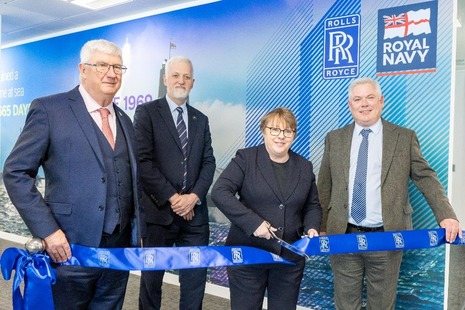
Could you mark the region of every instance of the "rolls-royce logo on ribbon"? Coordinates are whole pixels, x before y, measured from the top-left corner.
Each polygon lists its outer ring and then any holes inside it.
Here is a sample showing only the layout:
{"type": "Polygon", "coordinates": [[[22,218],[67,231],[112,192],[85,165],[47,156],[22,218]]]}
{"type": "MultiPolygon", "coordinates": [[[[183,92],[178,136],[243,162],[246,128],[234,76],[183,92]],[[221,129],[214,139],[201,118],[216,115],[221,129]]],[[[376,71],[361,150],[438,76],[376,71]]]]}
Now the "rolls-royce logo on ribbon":
{"type": "Polygon", "coordinates": [[[378,11],[378,32],[377,55],[377,75],[379,76],[436,72],[437,30],[437,1],[431,1],[422,3],[390,8],[382,9],[378,11]]]}
{"type": "Polygon", "coordinates": [[[233,263],[242,263],[243,261],[242,249],[240,248],[232,248],[231,251],[232,255],[232,259],[233,263]]]}
{"type": "Polygon", "coordinates": [[[393,233],[394,243],[395,241],[395,247],[398,248],[403,248],[405,247],[404,240],[402,233],[393,233]]]}
{"type": "Polygon", "coordinates": [[[438,234],[434,231],[429,231],[428,233],[430,242],[430,246],[437,246],[439,241],[438,234]]]}
{"type": "Polygon", "coordinates": [[[189,250],[189,264],[195,266],[200,265],[201,261],[201,254],[200,249],[193,249],[189,250]]]}
{"type": "Polygon", "coordinates": [[[320,251],[324,253],[330,252],[330,242],[328,237],[321,236],[319,239],[320,247],[320,251]]]}
{"type": "Polygon", "coordinates": [[[271,254],[273,260],[278,262],[280,261],[282,262],[283,260],[279,255],[272,253],[271,254]]]}
{"type": "Polygon", "coordinates": [[[346,16],[334,17],[325,19],[324,24],[324,51],[323,74],[323,79],[353,78],[359,75],[360,34],[360,15],[355,14],[346,16]]]}
{"type": "Polygon", "coordinates": [[[144,267],[148,268],[152,268],[155,267],[156,261],[156,256],[155,251],[151,250],[147,250],[145,253],[143,263],[144,261],[144,267]]]}
{"type": "Polygon", "coordinates": [[[97,255],[98,257],[98,262],[101,267],[105,267],[105,268],[109,267],[110,263],[110,252],[106,250],[99,250],[97,255]]]}
{"type": "Polygon", "coordinates": [[[366,236],[362,234],[357,234],[357,241],[358,249],[361,250],[368,250],[368,241],[366,236]]]}

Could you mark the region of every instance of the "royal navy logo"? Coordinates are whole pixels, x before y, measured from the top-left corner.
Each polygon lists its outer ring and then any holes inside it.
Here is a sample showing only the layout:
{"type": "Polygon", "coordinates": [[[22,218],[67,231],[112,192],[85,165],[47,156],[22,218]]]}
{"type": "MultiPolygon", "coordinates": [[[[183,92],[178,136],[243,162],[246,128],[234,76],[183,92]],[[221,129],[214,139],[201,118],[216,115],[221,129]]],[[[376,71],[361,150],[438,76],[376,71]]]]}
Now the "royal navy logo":
{"type": "Polygon", "coordinates": [[[394,243],[395,241],[395,247],[398,248],[404,248],[405,246],[405,245],[402,233],[393,233],[394,243]]]}
{"type": "Polygon", "coordinates": [[[233,248],[231,249],[232,259],[233,263],[243,263],[243,258],[242,249],[240,248],[233,248]]]}
{"type": "Polygon", "coordinates": [[[110,264],[110,252],[106,250],[98,250],[97,256],[99,265],[102,267],[108,268],[110,264]]]}
{"type": "Polygon", "coordinates": [[[330,242],[328,237],[322,236],[323,237],[319,237],[319,242],[320,252],[325,253],[331,252],[330,251],[330,242]]]}
{"type": "Polygon", "coordinates": [[[365,235],[361,234],[357,234],[357,241],[358,249],[361,250],[367,250],[368,248],[368,241],[365,235]]]}
{"type": "Polygon", "coordinates": [[[379,76],[436,72],[437,36],[437,21],[438,1],[430,1],[415,4],[378,10],[378,33],[377,56],[377,75],[379,76]]]}
{"type": "Polygon", "coordinates": [[[156,255],[154,250],[146,250],[144,253],[143,263],[145,268],[151,268],[155,267],[156,263],[156,255]]]}
{"type": "Polygon", "coordinates": [[[430,243],[430,247],[431,246],[433,247],[438,245],[439,239],[436,231],[428,231],[429,239],[430,243]]]}
{"type": "Polygon", "coordinates": [[[189,252],[189,265],[196,266],[200,265],[201,261],[201,254],[200,249],[190,249],[189,252]]]}
{"type": "Polygon", "coordinates": [[[323,79],[351,78],[359,76],[360,33],[360,14],[355,14],[346,16],[334,17],[325,19],[324,24],[324,50],[323,73],[323,79]]]}

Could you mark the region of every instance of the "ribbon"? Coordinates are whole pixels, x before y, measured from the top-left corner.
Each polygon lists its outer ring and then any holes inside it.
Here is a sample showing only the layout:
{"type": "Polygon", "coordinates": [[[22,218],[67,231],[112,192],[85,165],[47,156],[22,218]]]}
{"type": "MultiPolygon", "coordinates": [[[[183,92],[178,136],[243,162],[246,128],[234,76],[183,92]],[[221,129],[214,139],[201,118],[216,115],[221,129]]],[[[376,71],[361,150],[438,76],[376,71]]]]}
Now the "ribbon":
{"type": "Polygon", "coordinates": [[[55,283],[55,270],[50,267],[50,261],[48,256],[43,254],[30,254],[25,250],[14,248],[8,248],[3,253],[0,260],[2,274],[4,279],[7,280],[11,279],[12,269],[16,270],[12,286],[13,296],[13,310],[27,310],[40,308],[43,309],[54,309],[51,285],[55,283]],[[24,279],[24,299],[21,292],[20,285],[24,279]]]}
{"type": "Polygon", "coordinates": [[[187,247],[163,247],[141,248],[93,248],[76,245],[71,245],[73,257],[62,265],[75,265],[91,267],[108,268],[122,270],[169,270],[193,268],[201,268],[227,266],[234,266],[256,264],[281,263],[292,264],[279,256],[260,249],[244,246],[209,246],[187,247]]]}
{"type": "MultiPolygon", "coordinates": [[[[74,257],[61,265],[76,265],[90,267],[108,268],[122,270],[159,270],[214,267],[225,266],[276,263],[292,264],[288,261],[283,259],[279,256],[260,249],[251,247],[229,246],[176,247],[142,248],[92,248],[72,244],[71,249],[74,257]]],[[[55,283],[55,270],[51,268],[49,256],[45,254],[30,254],[25,250],[14,248],[8,248],[3,253],[0,261],[3,276],[5,280],[9,280],[13,269],[16,271],[12,287],[13,293],[13,310],[47,309],[54,309],[51,285],[55,283]],[[21,293],[20,284],[24,279],[24,299],[21,293]]]]}
{"type": "MultiPolygon", "coordinates": [[[[311,237],[304,237],[291,245],[300,251],[295,253],[301,255],[299,252],[303,252],[309,256],[316,255],[342,254],[349,253],[358,253],[378,251],[404,250],[428,248],[433,248],[448,243],[445,238],[445,229],[440,228],[436,229],[411,230],[403,231],[375,232],[349,234],[331,235],[309,238],[311,237]]],[[[465,245],[465,231],[463,231],[463,238],[457,237],[455,241],[449,244],[460,245],[465,245]]]]}
{"type": "MultiPolygon", "coordinates": [[[[276,255],[257,248],[242,246],[163,247],[153,248],[93,248],[76,245],[71,245],[73,257],[62,265],[73,265],[124,270],[160,270],[230,266],[270,263],[291,263],[276,255]]],[[[285,243],[291,251],[302,256],[307,256],[366,252],[377,251],[405,250],[437,247],[446,243],[444,228],[432,229],[331,235],[316,237],[305,237],[292,244],[285,243]]],[[[41,309],[53,309],[53,300],[50,284],[55,284],[55,272],[50,266],[49,256],[42,254],[30,254],[24,250],[13,248],[8,248],[3,253],[0,261],[4,279],[9,281],[13,269],[16,270],[13,285],[13,310],[26,310],[33,309],[39,305],[41,309]],[[24,299],[21,294],[20,285],[23,279],[25,283],[24,290],[24,299]]],[[[456,239],[452,244],[465,246],[465,237],[456,239]]]]}

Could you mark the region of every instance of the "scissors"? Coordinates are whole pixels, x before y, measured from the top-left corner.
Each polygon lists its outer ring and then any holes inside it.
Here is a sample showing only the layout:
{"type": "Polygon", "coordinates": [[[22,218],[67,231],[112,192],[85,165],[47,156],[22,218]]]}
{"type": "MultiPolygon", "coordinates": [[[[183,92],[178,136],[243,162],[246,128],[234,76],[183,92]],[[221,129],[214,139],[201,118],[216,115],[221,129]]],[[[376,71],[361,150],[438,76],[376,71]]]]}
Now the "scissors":
{"type": "Polygon", "coordinates": [[[305,253],[305,252],[293,245],[285,241],[277,236],[271,229],[271,225],[269,223],[268,225],[268,230],[270,233],[272,238],[276,240],[280,245],[297,254],[300,256],[302,256],[308,261],[310,260],[310,256],[305,253]]]}

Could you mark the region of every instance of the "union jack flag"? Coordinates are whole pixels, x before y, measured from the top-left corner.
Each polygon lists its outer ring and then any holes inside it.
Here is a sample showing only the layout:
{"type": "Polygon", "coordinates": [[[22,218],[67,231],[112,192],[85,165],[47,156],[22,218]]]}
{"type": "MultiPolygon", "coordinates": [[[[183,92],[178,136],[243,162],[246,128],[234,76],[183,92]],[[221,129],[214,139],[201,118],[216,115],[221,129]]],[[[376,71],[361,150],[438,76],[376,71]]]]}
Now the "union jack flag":
{"type": "Polygon", "coordinates": [[[396,15],[394,14],[390,16],[383,16],[384,20],[385,27],[400,25],[405,24],[406,20],[406,18],[405,13],[400,13],[402,14],[396,15]]]}

